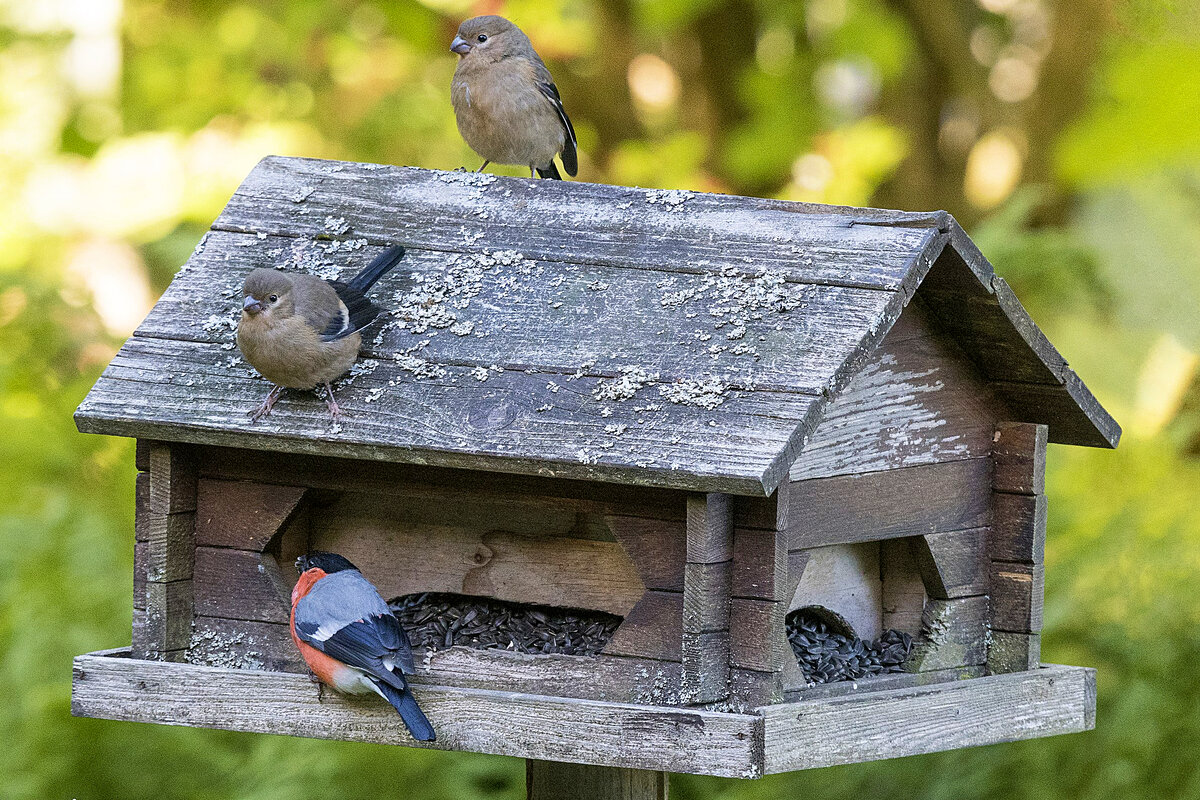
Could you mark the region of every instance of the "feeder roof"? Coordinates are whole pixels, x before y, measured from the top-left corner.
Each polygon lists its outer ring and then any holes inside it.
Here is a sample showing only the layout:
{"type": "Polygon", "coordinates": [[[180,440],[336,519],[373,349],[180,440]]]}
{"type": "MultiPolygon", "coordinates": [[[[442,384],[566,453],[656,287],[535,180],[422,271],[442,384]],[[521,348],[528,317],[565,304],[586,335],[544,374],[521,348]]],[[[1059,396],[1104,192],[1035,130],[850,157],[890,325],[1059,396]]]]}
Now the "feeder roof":
{"type": "Polygon", "coordinates": [[[862,366],[917,290],[1020,421],[1046,423],[1053,442],[1114,447],[1120,431],[950,215],[855,209],[701,193],[651,190],[271,156],[249,175],[155,307],[114,359],[75,414],[79,430],[163,440],[748,494],[770,493],[785,477],[827,404],[862,366]],[[391,316],[367,331],[356,368],[334,388],[345,415],[338,425],[311,393],[289,392],[266,419],[252,424],[247,415],[270,388],[241,357],[234,340],[245,274],[262,266],[347,278],[392,242],[408,247],[406,258],[370,294],[391,316]]]}

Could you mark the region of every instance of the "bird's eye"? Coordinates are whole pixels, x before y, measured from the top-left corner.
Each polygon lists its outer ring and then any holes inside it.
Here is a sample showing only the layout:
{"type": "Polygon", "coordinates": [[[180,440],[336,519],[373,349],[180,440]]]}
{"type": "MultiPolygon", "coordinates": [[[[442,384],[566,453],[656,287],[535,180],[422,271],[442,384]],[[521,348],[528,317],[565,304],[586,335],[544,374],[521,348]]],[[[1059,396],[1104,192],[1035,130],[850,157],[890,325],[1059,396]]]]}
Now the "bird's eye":
{"type": "Polygon", "coordinates": [[[487,41],[489,37],[485,34],[481,34],[477,36],[477,40],[479,43],[483,43],[487,41]]]}
{"type": "Polygon", "coordinates": [[[277,302],[278,298],[278,296],[274,294],[273,294],[268,297],[269,302],[273,303],[277,302]]]}

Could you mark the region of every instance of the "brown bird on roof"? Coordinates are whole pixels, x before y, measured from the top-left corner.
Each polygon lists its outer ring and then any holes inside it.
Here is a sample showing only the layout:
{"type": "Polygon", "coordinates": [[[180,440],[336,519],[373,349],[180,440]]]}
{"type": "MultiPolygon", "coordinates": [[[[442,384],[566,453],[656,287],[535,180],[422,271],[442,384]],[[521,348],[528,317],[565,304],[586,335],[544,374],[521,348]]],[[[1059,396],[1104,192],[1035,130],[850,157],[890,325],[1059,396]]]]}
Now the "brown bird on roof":
{"type": "Polygon", "coordinates": [[[451,97],[460,133],[473,150],[485,159],[480,172],[491,162],[528,166],[532,176],[562,180],[554,161],[559,154],[567,175],[576,176],[578,165],[575,133],[550,73],[524,32],[505,18],[497,16],[481,16],[463,21],[450,49],[461,56],[452,81],[451,97]]]}
{"type": "Polygon", "coordinates": [[[327,407],[335,420],[340,414],[330,383],[347,372],[357,359],[361,343],[361,331],[384,313],[365,296],[370,287],[398,263],[406,252],[402,246],[396,245],[388,248],[349,282],[326,281],[312,275],[259,268],[248,274],[243,286],[244,304],[237,332],[237,344],[247,362],[275,385],[262,404],[250,412],[253,422],[269,414],[285,388],[312,389],[325,386],[327,407]]]}

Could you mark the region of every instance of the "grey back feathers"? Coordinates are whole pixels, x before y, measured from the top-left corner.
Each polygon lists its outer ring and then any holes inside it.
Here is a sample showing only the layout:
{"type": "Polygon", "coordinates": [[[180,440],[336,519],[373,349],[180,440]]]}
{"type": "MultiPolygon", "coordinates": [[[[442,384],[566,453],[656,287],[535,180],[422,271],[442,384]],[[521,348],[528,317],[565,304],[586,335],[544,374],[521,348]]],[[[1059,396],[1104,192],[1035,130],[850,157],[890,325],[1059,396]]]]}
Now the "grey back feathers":
{"type": "Polygon", "coordinates": [[[343,570],[326,576],[315,583],[309,593],[298,602],[295,608],[297,625],[315,626],[316,630],[310,637],[318,641],[325,641],[340,629],[352,623],[372,615],[391,616],[391,612],[372,584],[356,570],[343,570]]]}

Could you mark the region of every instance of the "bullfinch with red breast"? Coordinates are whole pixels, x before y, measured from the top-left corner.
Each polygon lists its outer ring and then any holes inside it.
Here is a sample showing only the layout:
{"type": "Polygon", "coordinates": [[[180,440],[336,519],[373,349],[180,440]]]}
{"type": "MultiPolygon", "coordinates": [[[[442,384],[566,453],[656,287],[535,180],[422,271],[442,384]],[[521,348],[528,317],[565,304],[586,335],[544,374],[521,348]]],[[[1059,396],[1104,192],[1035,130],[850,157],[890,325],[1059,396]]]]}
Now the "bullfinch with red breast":
{"type": "Polygon", "coordinates": [[[527,35],[509,20],[499,16],[490,15],[471,18],[461,23],[450,49],[460,57],[452,80],[451,97],[459,131],[470,147],[485,160],[479,172],[492,162],[530,167],[530,175],[562,180],[553,159],[559,154],[567,175],[576,176],[578,164],[576,135],[549,70],[534,49],[527,35]]]}
{"type": "Polygon", "coordinates": [[[406,253],[403,247],[395,245],[386,249],[349,282],[327,281],[312,275],[259,268],[249,273],[243,284],[243,311],[238,325],[236,342],[247,362],[275,385],[261,405],[250,413],[254,422],[269,413],[285,388],[310,389],[324,386],[330,415],[335,419],[341,414],[329,383],[347,372],[357,359],[361,345],[361,332],[384,313],[365,296],[372,286],[398,263],[406,253]]]}
{"type": "Polygon", "coordinates": [[[373,585],[345,557],[329,552],[313,552],[297,558],[296,565],[300,577],[292,592],[290,624],[292,637],[306,663],[318,679],[340,692],[351,694],[377,693],[397,710],[414,739],[421,741],[434,741],[436,737],[432,726],[418,705],[403,675],[414,673],[413,655],[407,635],[373,585]]]}

